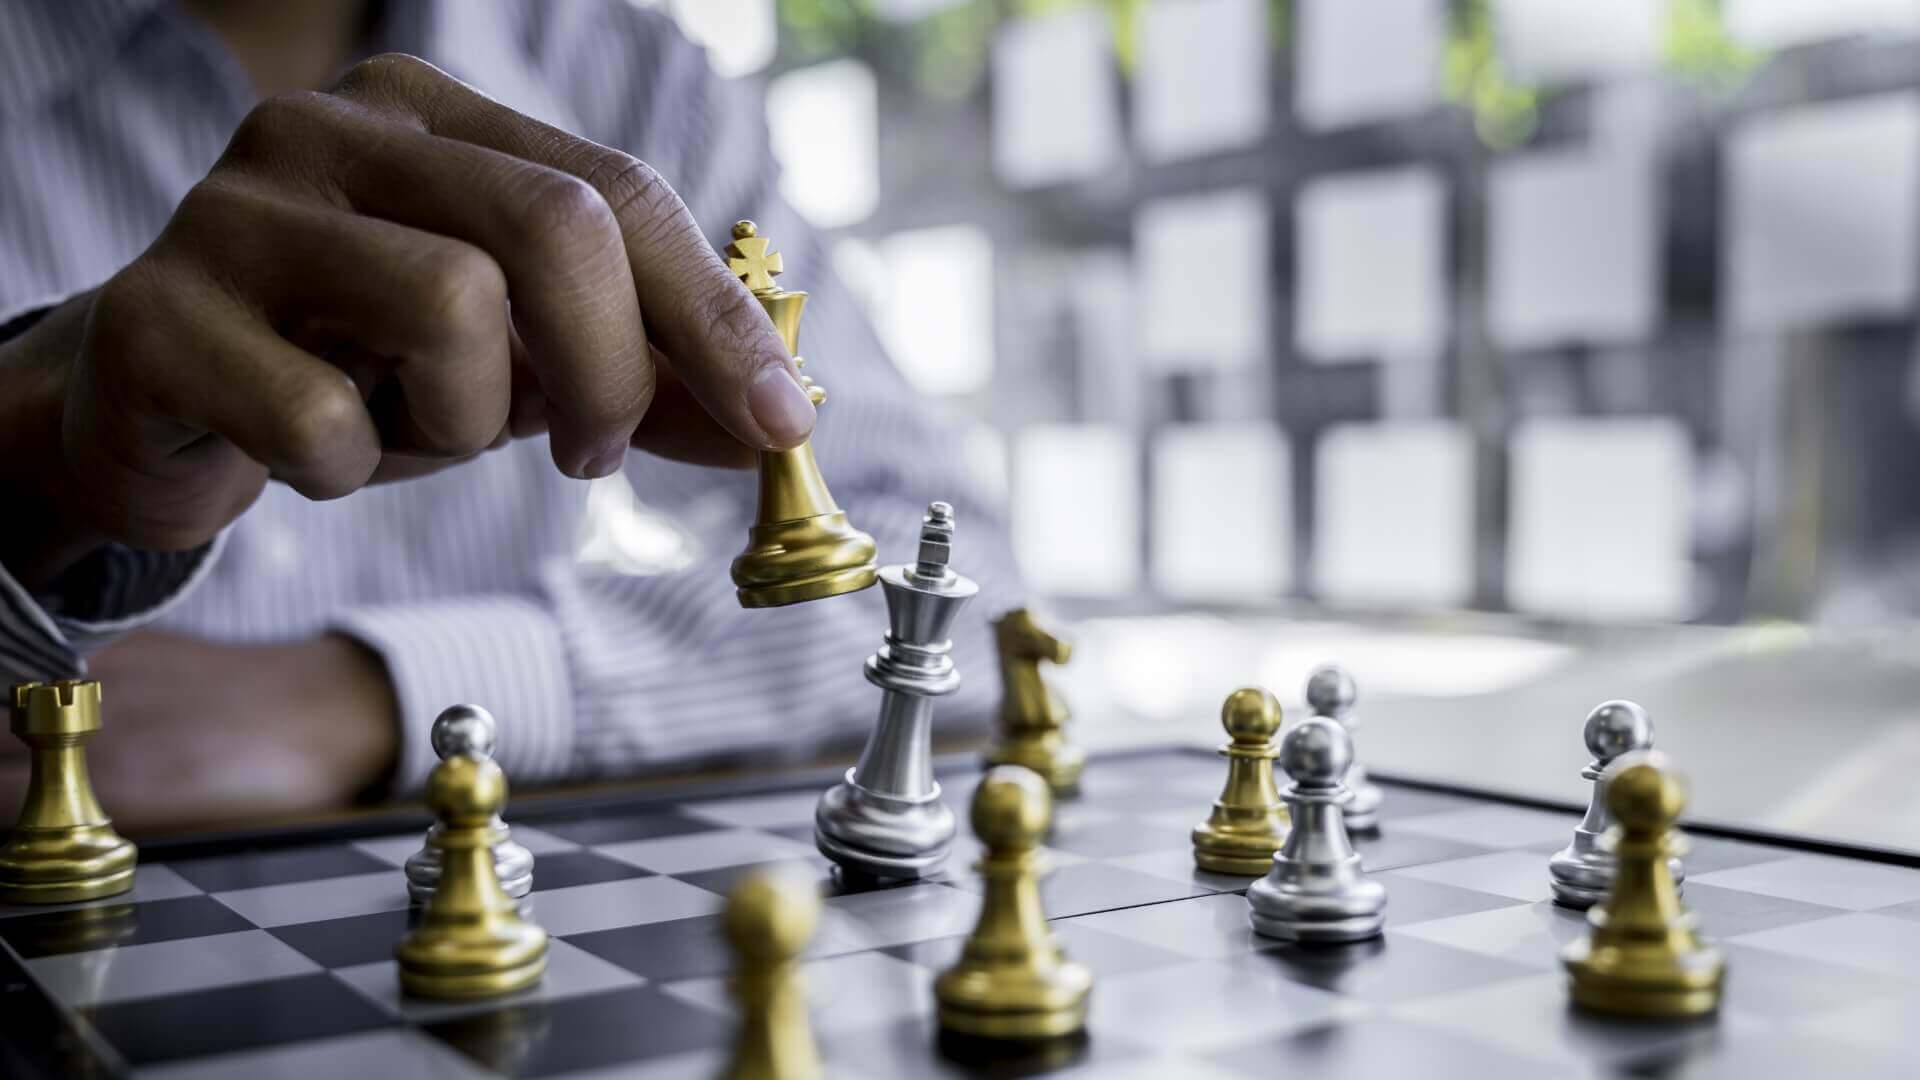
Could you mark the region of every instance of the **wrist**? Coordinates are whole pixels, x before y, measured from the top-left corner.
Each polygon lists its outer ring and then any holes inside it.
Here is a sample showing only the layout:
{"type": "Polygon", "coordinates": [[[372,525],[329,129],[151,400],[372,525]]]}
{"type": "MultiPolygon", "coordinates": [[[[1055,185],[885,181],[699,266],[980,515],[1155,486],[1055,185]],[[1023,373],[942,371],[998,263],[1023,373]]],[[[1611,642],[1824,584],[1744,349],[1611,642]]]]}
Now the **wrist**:
{"type": "Polygon", "coordinates": [[[324,634],[309,641],[281,648],[280,662],[291,673],[281,685],[293,684],[297,698],[316,705],[303,735],[311,761],[323,772],[326,787],[343,803],[385,793],[396,766],[399,748],[399,705],[384,662],[373,650],[345,635],[324,634]]]}
{"type": "Polygon", "coordinates": [[[9,528],[0,531],[0,562],[29,592],[44,592],[60,575],[103,546],[106,540],[85,522],[69,495],[73,488],[64,450],[62,425],[69,379],[83,337],[92,291],[58,305],[18,337],[0,343],[0,504],[8,509],[9,528]]]}

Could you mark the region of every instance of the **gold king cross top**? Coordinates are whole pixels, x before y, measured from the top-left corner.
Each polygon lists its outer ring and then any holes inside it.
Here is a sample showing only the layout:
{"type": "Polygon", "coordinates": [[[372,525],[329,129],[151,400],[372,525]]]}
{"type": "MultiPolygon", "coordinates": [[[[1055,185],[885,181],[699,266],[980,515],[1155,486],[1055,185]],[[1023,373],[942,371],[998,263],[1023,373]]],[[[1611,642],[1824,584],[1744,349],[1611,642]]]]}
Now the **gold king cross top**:
{"type": "Polygon", "coordinates": [[[726,248],[727,264],[730,271],[742,280],[751,291],[757,294],[779,290],[772,277],[783,272],[783,259],[779,252],[768,250],[770,242],[767,238],[759,236],[755,222],[744,220],[734,224],[732,231],[733,240],[726,248]]]}

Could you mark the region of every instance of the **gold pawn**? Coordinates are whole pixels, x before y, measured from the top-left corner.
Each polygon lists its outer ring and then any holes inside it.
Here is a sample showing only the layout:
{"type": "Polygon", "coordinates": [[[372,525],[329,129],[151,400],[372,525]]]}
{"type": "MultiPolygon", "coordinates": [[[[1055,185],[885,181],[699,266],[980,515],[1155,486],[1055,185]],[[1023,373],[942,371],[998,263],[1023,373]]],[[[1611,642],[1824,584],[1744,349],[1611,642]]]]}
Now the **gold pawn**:
{"type": "Polygon", "coordinates": [[[1040,627],[1027,608],[1017,608],[1006,613],[993,623],[1002,681],[1002,696],[999,714],[1000,739],[985,755],[988,766],[1008,764],[1026,766],[1046,779],[1057,797],[1077,792],[1085,761],[1085,751],[1068,740],[1063,729],[1070,715],[1065,701],[1042,678],[1040,663],[1065,664],[1070,657],[1071,645],[1040,627]]]}
{"type": "Polygon", "coordinates": [[[978,922],[967,940],[960,960],[935,981],[941,1028],[952,1034],[991,1040],[1026,1041],[1058,1039],[1083,1029],[1092,977],[1086,968],[1068,959],[1052,935],[1041,905],[1037,881],[1045,869],[1038,846],[1051,821],[1051,792],[1044,779],[1019,765],[991,768],[975,791],[970,820],[986,851],[977,867],[984,879],[985,890],[978,922]]]}
{"type": "Polygon", "coordinates": [[[492,847],[492,822],[506,802],[507,786],[503,771],[492,760],[473,754],[456,754],[442,761],[429,776],[426,800],[437,816],[439,827],[427,840],[440,854],[441,877],[417,924],[396,947],[400,981],[406,994],[435,999],[473,999],[505,994],[532,985],[542,977],[547,963],[548,936],[543,929],[525,920],[497,878],[492,847]]]}
{"type": "Polygon", "coordinates": [[[1196,865],[1202,870],[1231,875],[1263,875],[1270,869],[1274,855],[1284,845],[1290,828],[1289,814],[1278,793],[1274,776],[1274,761],[1279,753],[1275,737],[1282,725],[1282,710],[1274,695],[1261,687],[1245,687],[1232,692],[1222,705],[1221,721],[1231,740],[1218,750],[1228,761],[1228,775],[1222,792],[1207,820],[1194,828],[1191,835],[1196,865]]]}
{"type": "MultiPolygon", "coordinates": [[[[731,573],[741,605],[750,608],[780,606],[858,591],[876,583],[875,541],[851,525],[829,492],[809,441],[787,450],[758,452],[758,506],[747,549],[732,562],[731,573]]],[[[750,220],[735,223],[727,250],[728,268],[746,284],[768,314],[798,369],[805,363],[797,354],[799,324],[808,293],[781,289],[772,278],[783,271],[783,260],[750,220]]],[[[803,374],[800,382],[817,408],[826,401],[826,391],[803,374]]]]}
{"type": "Polygon", "coordinates": [[[1590,934],[1569,944],[1561,956],[1571,978],[1571,996],[1576,1005],[1599,1012],[1644,1017],[1679,1018],[1707,1015],[1718,1008],[1724,976],[1724,959],[1720,951],[1697,937],[1694,918],[1682,905],[1668,861],[1684,852],[1684,844],[1673,828],[1687,798],[1682,781],[1655,763],[1660,758],[1646,753],[1623,756],[1604,772],[1602,782],[1608,788],[1608,805],[1617,823],[1606,835],[1616,859],[1616,877],[1606,901],[1589,912],[1590,934]]]}
{"type": "Polygon", "coordinates": [[[725,930],[736,959],[732,990],[740,1009],[740,1028],[733,1057],[724,1074],[726,1080],[813,1080],[823,1074],[796,961],[812,936],[819,914],[819,899],[810,884],[767,873],[756,873],[743,880],[731,893],[725,916],[725,930]]]}
{"type": "Polygon", "coordinates": [[[137,855],[137,847],[117,834],[94,794],[85,757],[85,744],[101,729],[101,686],[96,680],[70,680],[46,684],[31,681],[13,686],[10,717],[12,732],[30,748],[30,775],[21,815],[0,855],[0,901],[16,903],[61,903],[94,899],[124,892],[132,887],[137,855]]]}

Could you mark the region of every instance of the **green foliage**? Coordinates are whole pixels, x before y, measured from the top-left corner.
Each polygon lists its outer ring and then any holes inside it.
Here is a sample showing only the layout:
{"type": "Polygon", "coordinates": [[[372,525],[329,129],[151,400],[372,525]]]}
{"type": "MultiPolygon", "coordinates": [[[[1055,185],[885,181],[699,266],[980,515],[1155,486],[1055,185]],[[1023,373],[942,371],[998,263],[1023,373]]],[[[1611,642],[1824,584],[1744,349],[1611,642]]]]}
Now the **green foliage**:
{"type": "Polygon", "coordinates": [[[1730,90],[1742,83],[1765,59],[1765,53],[1738,44],[1726,31],[1718,0],[1670,0],[1663,52],[1665,61],[1674,72],[1716,90],[1730,90]]]}
{"type": "Polygon", "coordinates": [[[1510,148],[1524,142],[1537,129],[1540,92],[1511,80],[1500,60],[1492,19],[1487,0],[1465,0],[1454,11],[1443,59],[1444,88],[1447,99],[1466,106],[1473,112],[1475,129],[1482,142],[1494,149],[1510,148]]]}

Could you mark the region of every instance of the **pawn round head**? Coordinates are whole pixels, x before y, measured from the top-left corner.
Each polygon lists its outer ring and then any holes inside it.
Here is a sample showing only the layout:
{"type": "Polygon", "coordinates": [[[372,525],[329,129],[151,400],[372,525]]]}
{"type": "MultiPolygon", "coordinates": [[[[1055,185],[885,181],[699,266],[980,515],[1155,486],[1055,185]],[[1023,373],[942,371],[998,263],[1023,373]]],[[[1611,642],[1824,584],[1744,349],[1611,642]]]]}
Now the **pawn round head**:
{"type": "Polygon", "coordinates": [[[431,743],[437,755],[443,760],[456,756],[469,755],[491,757],[495,745],[497,729],[495,720],[487,710],[477,705],[459,704],[448,708],[438,715],[431,727],[431,743]]]}
{"type": "Polygon", "coordinates": [[[504,772],[490,759],[473,755],[454,755],[443,762],[430,773],[426,791],[426,802],[441,821],[457,823],[484,823],[500,812],[505,803],[507,788],[504,772]]]}
{"type": "Polygon", "coordinates": [[[1310,786],[1329,786],[1339,781],[1345,776],[1352,759],[1351,741],[1347,731],[1338,722],[1326,717],[1314,717],[1295,725],[1282,740],[1279,764],[1295,782],[1310,786]]]}
{"type": "Polygon", "coordinates": [[[1264,746],[1272,740],[1282,726],[1282,710],[1277,698],[1264,688],[1251,686],[1235,690],[1224,701],[1221,712],[1223,728],[1236,744],[1264,746]]]}
{"type": "Polygon", "coordinates": [[[1677,820],[1687,801],[1686,783],[1663,755],[1649,751],[1630,753],[1616,760],[1602,776],[1607,786],[1608,808],[1616,820],[1626,829],[1642,832],[1656,832],[1670,829],[1677,820]]]}
{"type": "Polygon", "coordinates": [[[797,957],[814,934],[820,906],[818,895],[810,882],[789,875],[762,872],[749,875],[732,890],[725,913],[725,932],[737,955],[745,962],[763,967],[788,962],[797,957]]]}
{"type": "Polygon", "coordinates": [[[733,224],[731,231],[731,235],[734,240],[748,239],[757,235],[757,224],[751,220],[742,219],[733,224]]]}
{"type": "Polygon", "coordinates": [[[971,806],[971,821],[975,834],[990,851],[1018,851],[1036,847],[1050,824],[1052,794],[1048,783],[1035,772],[1023,766],[1003,765],[989,770],[976,789],[971,806]]]}
{"type": "Polygon", "coordinates": [[[1357,688],[1352,678],[1344,668],[1330,664],[1317,667],[1309,677],[1306,689],[1306,700],[1313,713],[1320,716],[1342,717],[1352,709],[1357,698],[1357,688]]]}
{"type": "Polygon", "coordinates": [[[1645,710],[1636,703],[1625,700],[1612,700],[1599,704],[1589,714],[1584,725],[1584,740],[1589,753],[1598,761],[1609,762],[1627,753],[1651,749],[1653,736],[1651,720],[1645,710]]]}

